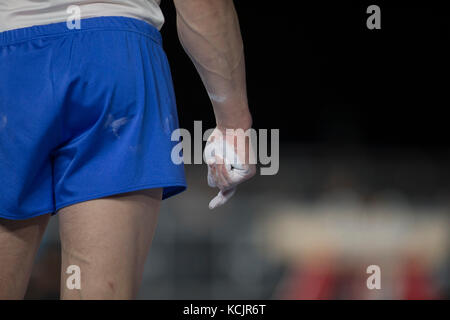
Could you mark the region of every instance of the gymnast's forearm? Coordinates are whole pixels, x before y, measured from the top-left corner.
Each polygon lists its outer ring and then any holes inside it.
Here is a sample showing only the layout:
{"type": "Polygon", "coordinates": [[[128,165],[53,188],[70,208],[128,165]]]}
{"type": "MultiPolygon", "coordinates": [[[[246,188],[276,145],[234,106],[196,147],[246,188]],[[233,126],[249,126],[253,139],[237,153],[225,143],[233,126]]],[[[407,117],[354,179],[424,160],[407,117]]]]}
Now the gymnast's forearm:
{"type": "Polygon", "coordinates": [[[232,0],[174,0],[177,11],[177,25],[179,38],[182,45],[194,64],[211,99],[218,128],[223,129],[236,128],[249,129],[252,124],[252,119],[249,111],[247,98],[244,53],[239,23],[235,8],[232,0]]]}

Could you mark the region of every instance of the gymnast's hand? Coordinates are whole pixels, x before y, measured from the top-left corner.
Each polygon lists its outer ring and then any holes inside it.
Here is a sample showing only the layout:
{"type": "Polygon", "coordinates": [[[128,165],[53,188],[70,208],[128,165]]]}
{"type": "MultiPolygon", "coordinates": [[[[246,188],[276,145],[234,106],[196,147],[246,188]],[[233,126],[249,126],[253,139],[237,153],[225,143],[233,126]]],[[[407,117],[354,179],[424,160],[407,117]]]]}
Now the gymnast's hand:
{"type": "Polygon", "coordinates": [[[209,202],[209,208],[213,209],[226,203],[234,194],[238,185],[254,176],[256,171],[255,158],[251,145],[250,138],[246,138],[245,133],[243,129],[232,130],[227,130],[216,128],[208,138],[204,153],[205,160],[208,166],[208,174],[207,179],[209,187],[218,188],[220,192],[209,202]]]}

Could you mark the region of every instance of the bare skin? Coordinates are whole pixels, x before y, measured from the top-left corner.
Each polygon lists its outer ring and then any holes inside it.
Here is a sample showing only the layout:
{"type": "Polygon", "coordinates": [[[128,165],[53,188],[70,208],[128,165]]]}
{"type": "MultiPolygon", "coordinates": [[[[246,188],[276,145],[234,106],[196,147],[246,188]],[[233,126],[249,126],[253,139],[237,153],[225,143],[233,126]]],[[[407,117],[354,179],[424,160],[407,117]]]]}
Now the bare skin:
{"type": "Polygon", "coordinates": [[[14,220],[0,219],[0,300],[11,299],[23,299],[26,291],[32,268],[33,262],[46,227],[51,216],[47,214],[38,217],[25,220],[14,220]]]}
{"type": "Polygon", "coordinates": [[[62,251],[61,290],[61,299],[134,299],[138,291],[142,278],[145,261],[155,232],[162,194],[162,188],[134,192],[80,203],[61,209],[59,219],[62,251]],[[64,273],[70,265],[77,265],[81,271],[81,289],[69,289],[66,284],[69,274],[64,273]]]}

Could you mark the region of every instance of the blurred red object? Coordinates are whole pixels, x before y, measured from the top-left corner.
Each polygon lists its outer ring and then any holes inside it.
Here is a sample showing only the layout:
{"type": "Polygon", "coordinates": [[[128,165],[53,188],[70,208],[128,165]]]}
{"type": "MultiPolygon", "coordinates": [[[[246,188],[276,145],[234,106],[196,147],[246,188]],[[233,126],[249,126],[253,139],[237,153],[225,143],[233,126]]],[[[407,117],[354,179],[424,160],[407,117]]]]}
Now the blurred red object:
{"type": "Polygon", "coordinates": [[[322,300],[333,299],[335,296],[336,278],[336,274],[333,269],[332,264],[328,261],[318,261],[305,265],[298,264],[294,266],[284,280],[285,284],[280,294],[280,299],[293,300],[322,300]]]}
{"type": "Polygon", "coordinates": [[[402,269],[402,273],[403,295],[400,299],[413,300],[430,300],[439,298],[438,291],[433,283],[432,278],[428,269],[419,257],[411,257],[406,260],[405,264],[402,269]]]}

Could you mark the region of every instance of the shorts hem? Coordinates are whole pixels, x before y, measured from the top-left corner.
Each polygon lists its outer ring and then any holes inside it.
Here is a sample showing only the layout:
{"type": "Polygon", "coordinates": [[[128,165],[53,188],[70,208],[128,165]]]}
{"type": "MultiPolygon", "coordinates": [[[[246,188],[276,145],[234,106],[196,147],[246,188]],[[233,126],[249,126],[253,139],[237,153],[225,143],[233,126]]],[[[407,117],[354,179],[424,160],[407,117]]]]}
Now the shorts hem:
{"type": "Polygon", "coordinates": [[[36,217],[47,214],[52,214],[52,216],[55,212],[56,211],[52,208],[53,209],[49,209],[37,212],[38,213],[33,213],[25,215],[13,215],[8,212],[9,211],[1,210],[0,208],[0,218],[11,220],[24,220],[36,217]]]}
{"type": "Polygon", "coordinates": [[[55,215],[59,210],[70,205],[82,202],[101,198],[118,194],[147,189],[160,188],[177,188],[177,190],[165,197],[163,196],[162,201],[170,197],[180,193],[184,191],[187,187],[185,182],[181,181],[177,181],[172,183],[161,183],[145,184],[109,191],[90,195],[73,200],[61,203],[56,205],[54,212],[55,215]]]}
{"type": "Polygon", "coordinates": [[[161,199],[164,200],[178,194],[186,190],[187,186],[184,181],[176,181],[172,183],[160,183],[146,184],[129,187],[96,194],[78,198],[78,199],[65,202],[59,204],[54,208],[49,209],[40,211],[36,213],[32,213],[24,215],[14,215],[7,211],[0,209],[0,218],[11,220],[24,220],[32,218],[46,214],[56,215],[59,210],[67,206],[85,201],[97,199],[113,195],[135,191],[154,188],[169,188],[174,189],[164,197],[161,199]]]}

